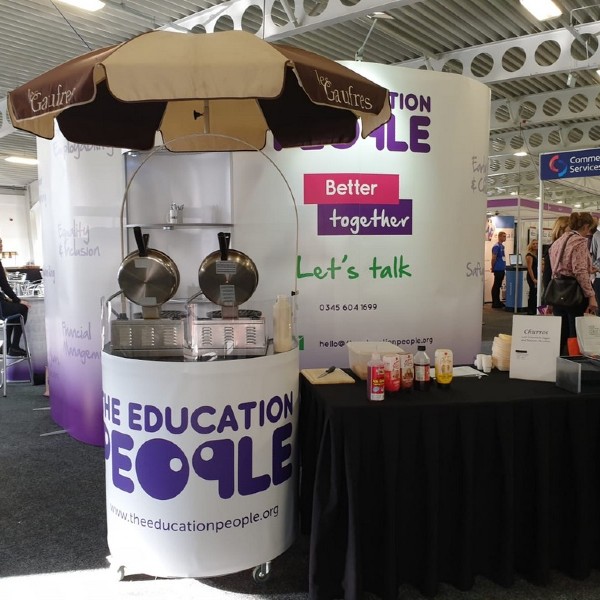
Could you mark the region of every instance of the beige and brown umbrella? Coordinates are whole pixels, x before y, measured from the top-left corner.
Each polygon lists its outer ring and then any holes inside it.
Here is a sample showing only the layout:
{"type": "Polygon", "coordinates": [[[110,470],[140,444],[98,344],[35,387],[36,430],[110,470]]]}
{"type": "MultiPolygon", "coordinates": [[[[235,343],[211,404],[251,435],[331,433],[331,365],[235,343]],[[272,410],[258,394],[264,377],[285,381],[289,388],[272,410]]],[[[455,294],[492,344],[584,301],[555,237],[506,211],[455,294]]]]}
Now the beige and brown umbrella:
{"type": "Polygon", "coordinates": [[[173,151],[245,150],[264,147],[268,129],[282,147],[304,146],[350,142],[356,137],[356,120],[361,119],[362,137],[366,136],[391,118],[388,90],[332,60],[294,47],[266,42],[247,32],[233,31],[200,35],[154,31],[120,44],[88,53],[59,66],[9,93],[8,108],[13,126],[48,139],[54,136],[55,118],[63,135],[71,142],[144,150],[154,147],[156,131],[160,132],[167,148],[173,151]]]}

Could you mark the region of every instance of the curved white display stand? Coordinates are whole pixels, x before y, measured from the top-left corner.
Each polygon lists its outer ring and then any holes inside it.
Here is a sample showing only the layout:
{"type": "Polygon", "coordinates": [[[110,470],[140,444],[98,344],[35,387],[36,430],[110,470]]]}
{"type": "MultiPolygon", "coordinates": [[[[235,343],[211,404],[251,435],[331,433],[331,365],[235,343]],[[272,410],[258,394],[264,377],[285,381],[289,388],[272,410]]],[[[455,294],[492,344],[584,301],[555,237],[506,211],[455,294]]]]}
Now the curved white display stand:
{"type": "Polygon", "coordinates": [[[294,541],[296,533],[296,489],[298,470],[296,442],[299,405],[298,390],[299,353],[297,348],[289,352],[248,359],[207,362],[163,362],[123,358],[103,352],[102,358],[108,540],[112,565],[129,573],[141,573],[162,577],[204,577],[232,573],[266,563],[285,551],[294,541]]]}

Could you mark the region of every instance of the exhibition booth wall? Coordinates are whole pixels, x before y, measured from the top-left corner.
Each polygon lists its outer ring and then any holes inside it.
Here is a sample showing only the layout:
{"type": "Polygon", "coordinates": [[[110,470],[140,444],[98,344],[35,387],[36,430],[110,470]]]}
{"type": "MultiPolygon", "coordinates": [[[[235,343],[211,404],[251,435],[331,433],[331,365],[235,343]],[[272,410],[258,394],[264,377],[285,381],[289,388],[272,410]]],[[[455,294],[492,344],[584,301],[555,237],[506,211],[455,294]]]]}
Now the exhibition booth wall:
{"type": "MultiPolygon", "coordinates": [[[[278,150],[271,141],[263,151],[220,155],[153,156],[139,170],[128,201],[127,223],[163,221],[171,203],[182,204],[184,218],[231,227],[233,247],[253,257],[261,276],[253,301],[269,310],[276,294],[298,292],[296,321],[301,367],[348,366],[348,340],[388,340],[413,353],[418,345],[453,348],[456,363],[471,363],[481,344],[481,306],[484,271],[482,232],[486,218],[485,186],[489,123],[489,88],[462,76],[363,63],[347,64],[392,91],[392,119],[369,137],[338,147],[278,150]]],[[[47,335],[52,415],[76,439],[103,445],[101,366],[101,300],[117,290],[117,272],[122,259],[120,205],[136,156],[125,159],[119,150],[71,144],[59,136],[50,142],[38,140],[46,286],[47,335]]],[[[182,273],[179,295],[184,298],[198,288],[197,269],[206,254],[216,249],[216,228],[191,231],[152,229],[149,244],[171,254],[182,273]]]]}
{"type": "MultiPolygon", "coordinates": [[[[344,146],[278,151],[272,147],[265,151],[284,173],[296,200],[299,220],[299,243],[296,269],[298,300],[297,330],[301,340],[301,366],[348,365],[348,340],[388,340],[413,353],[421,343],[433,348],[452,348],[457,362],[470,363],[479,350],[481,338],[481,306],[484,256],[481,232],[485,222],[485,179],[487,168],[489,89],[461,76],[362,63],[348,65],[391,90],[392,119],[366,139],[344,146]]],[[[244,195],[244,203],[235,202],[236,221],[246,223],[278,177],[272,170],[260,168],[260,156],[234,155],[234,188],[244,195]],[[260,185],[248,185],[260,173],[260,185]]],[[[245,227],[235,239],[241,248],[253,248],[259,226],[245,227]]],[[[273,251],[266,245],[260,250],[266,265],[273,251]]]]}

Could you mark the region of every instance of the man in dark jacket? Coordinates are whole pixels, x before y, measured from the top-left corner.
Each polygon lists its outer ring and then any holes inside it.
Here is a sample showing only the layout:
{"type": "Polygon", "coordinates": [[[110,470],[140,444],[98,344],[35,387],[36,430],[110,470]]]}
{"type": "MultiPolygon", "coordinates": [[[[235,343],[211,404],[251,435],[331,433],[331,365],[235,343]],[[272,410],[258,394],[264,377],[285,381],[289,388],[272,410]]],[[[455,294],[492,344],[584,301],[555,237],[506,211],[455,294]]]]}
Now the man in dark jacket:
{"type": "MultiPolygon", "coordinates": [[[[30,304],[20,300],[8,282],[5,270],[0,259],[0,318],[4,319],[16,315],[21,315],[26,323],[30,304]]],[[[19,357],[26,356],[26,351],[20,348],[20,341],[22,334],[22,329],[18,319],[8,320],[16,324],[8,326],[6,331],[7,343],[7,355],[13,357],[19,357]]],[[[0,238],[0,254],[2,251],[2,241],[0,238]]]]}

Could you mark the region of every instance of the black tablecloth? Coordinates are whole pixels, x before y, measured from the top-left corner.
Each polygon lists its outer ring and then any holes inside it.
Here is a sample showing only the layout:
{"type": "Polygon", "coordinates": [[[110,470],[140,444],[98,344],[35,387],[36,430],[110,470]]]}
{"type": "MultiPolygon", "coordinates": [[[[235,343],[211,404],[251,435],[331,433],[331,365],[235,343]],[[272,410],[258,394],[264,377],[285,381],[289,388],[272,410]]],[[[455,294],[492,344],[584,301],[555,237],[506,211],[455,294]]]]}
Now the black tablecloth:
{"type": "Polygon", "coordinates": [[[399,584],[412,583],[428,596],[436,593],[439,582],[447,582],[461,589],[469,589],[479,574],[503,585],[511,585],[517,572],[537,583],[547,583],[550,569],[558,569],[576,578],[583,578],[600,565],[600,394],[573,394],[556,387],[553,383],[511,380],[506,373],[495,372],[484,378],[455,378],[449,389],[390,393],[383,402],[367,402],[365,381],[347,385],[312,385],[301,375],[300,443],[301,447],[301,523],[303,531],[311,534],[309,579],[310,600],[359,599],[363,590],[372,592],[387,600],[396,600],[399,584]]]}

